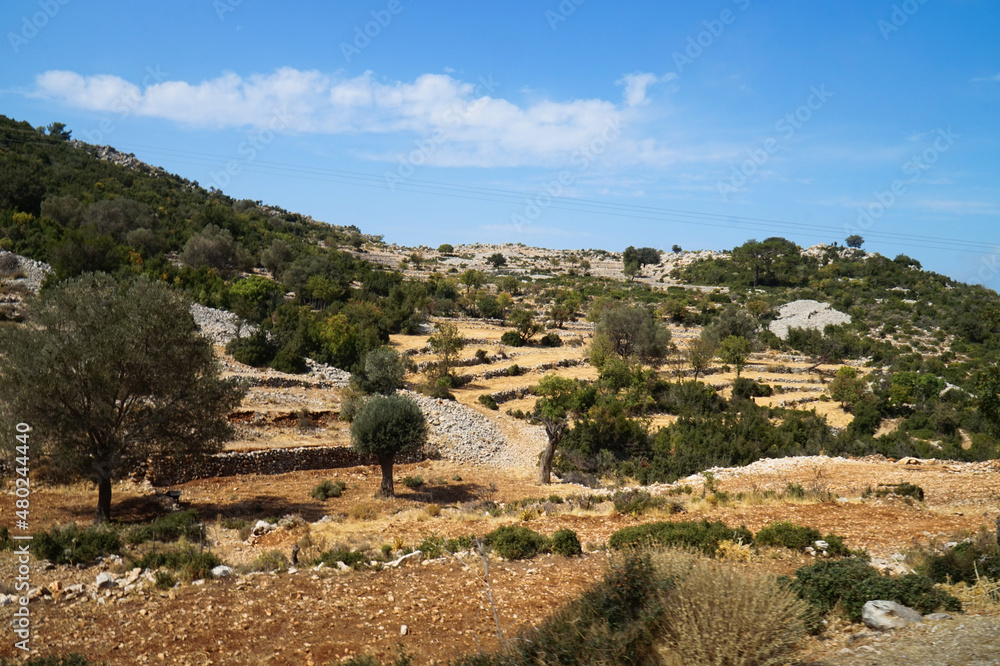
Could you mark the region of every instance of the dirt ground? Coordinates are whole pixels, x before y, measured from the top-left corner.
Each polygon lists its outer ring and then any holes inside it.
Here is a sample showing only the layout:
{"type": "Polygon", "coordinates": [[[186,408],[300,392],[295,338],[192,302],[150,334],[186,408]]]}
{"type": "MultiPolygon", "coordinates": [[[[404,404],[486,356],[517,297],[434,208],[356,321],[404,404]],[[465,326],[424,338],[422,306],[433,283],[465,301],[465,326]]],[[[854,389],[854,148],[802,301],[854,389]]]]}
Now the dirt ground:
{"type": "MultiPolygon", "coordinates": [[[[537,485],[530,461],[539,449],[538,434],[504,413],[508,408],[530,410],[533,400],[511,401],[492,412],[475,402],[481,393],[534,384],[544,375],[536,373],[478,381],[456,392],[459,401],[492,419],[526,463],[514,468],[473,467],[442,460],[395,466],[397,499],[373,499],[381,476],[376,468],[363,467],[195,480],[178,486],[183,506],[196,510],[206,525],[209,547],[230,566],[245,567],[270,550],[289,556],[294,543],[304,544],[301,562],[337,545],[378,553],[383,545],[415,547],[427,537],[481,536],[504,524],[522,524],[547,535],[567,526],[577,532],[586,552],[576,559],[547,554],[522,563],[489,559],[489,588],[482,560],[470,556],[405,564],[396,569],[354,571],[306,566],[283,573],[247,573],[169,590],[105,591],[97,598],[66,599],[61,591],[75,583],[93,584],[100,570],[128,571],[128,559],[85,567],[32,568],[31,585],[54,592],[31,603],[34,655],[82,653],[98,664],[326,664],[360,653],[389,658],[400,644],[421,665],[499,646],[499,632],[507,637],[538,623],[601,576],[609,560],[604,546],[614,530],[647,521],[709,518],[758,530],[772,521],[787,520],[843,535],[851,548],[864,548],[873,556],[910,558],[915,549],[936,545],[989,528],[1000,509],[1000,462],[956,464],[927,461],[851,460],[814,458],[763,461],[739,470],[716,471],[716,491],[729,493],[728,501],[705,491],[703,476],[681,481],[692,493],[670,496],[686,510],[681,514],[656,513],[636,518],[615,513],[609,501],[584,509],[576,502],[548,502],[542,511],[504,510],[492,517],[475,504],[489,500],[504,506],[524,498],[573,498],[594,492],[571,484],[537,485]],[[295,524],[247,541],[221,524],[224,519],[258,520],[297,516],[295,524]],[[925,489],[925,502],[861,498],[867,487],[908,481],[925,489]],[[343,496],[320,501],[311,497],[311,490],[325,478],[347,483],[343,496]],[[789,483],[802,485],[802,499],[781,497],[789,483]],[[426,482],[413,490],[402,483],[403,477],[420,475],[426,482]],[[492,587],[497,619],[486,595],[492,587]]],[[[234,420],[239,435],[227,448],[247,450],[275,447],[344,445],[349,442],[348,425],[338,420],[340,396],[336,389],[300,388],[254,388],[234,420]],[[309,427],[299,427],[302,409],[311,413],[309,427]]],[[[32,530],[91,520],[96,503],[96,488],[82,483],[69,486],[34,486],[31,498],[32,530]]],[[[167,511],[162,488],[124,481],[113,488],[113,517],[124,524],[147,521],[167,511]]],[[[471,366],[468,372],[582,356],[586,347],[565,346],[557,350],[519,349],[517,357],[488,366],[471,366]]],[[[783,576],[812,561],[810,555],[768,550],[746,565],[783,576]]],[[[791,399],[793,387],[822,386],[818,375],[762,372],[768,383],[808,379],[809,384],[787,383],[789,391],[770,400],[791,399]]],[[[11,552],[0,552],[0,592],[11,592],[17,564],[11,552]]],[[[810,402],[836,426],[846,425],[850,418],[833,402],[810,402]]],[[[505,330],[499,327],[462,325],[466,337],[493,341],[505,330]]],[[[8,483],[0,497],[0,525],[12,523],[15,497],[8,483]]],[[[428,336],[393,336],[399,349],[421,349],[428,336]]],[[[594,378],[594,369],[586,365],[559,370],[566,376],[594,378]]],[[[804,647],[803,655],[828,655],[830,645],[804,647]]],[[[15,657],[12,639],[0,644],[0,657],[15,657]]],[[[729,374],[712,374],[706,381],[716,384],[733,380],[729,374]]],[[[0,621],[9,622],[16,606],[0,607],[0,621]]],[[[464,352],[470,358],[481,344],[473,341],[464,352]]],[[[773,359],[755,364],[798,366],[773,359]]],[[[671,417],[656,417],[656,425],[667,425],[671,417]]]]}
{"type": "MultiPolygon", "coordinates": [[[[717,489],[751,496],[726,504],[700,500],[701,488],[695,481],[683,515],[621,516],[606,503],[589,510],[556,508],[553,515],[531,517],[507,513],[495,518],[468,510],[466,502],[489,499],[503,503],[552,494],[568,497],[589,491],[565,483],[541,488],[528,475],[461,467],[441,460],[397,467],[397,478],[419,475],[434,482],[413,491],[402,485],[396,500],[372,500],[379,478],[376,470],[364,467],[278,475],[196,480],[180,486],[183,501],[207,521],[214,550],[231,565],[247,564],[266,550],[288,551],[306,533],[323,548],[338,544],[375,549],[392,542],[415,546],[426,536],[482,535],[502,524],[524,524],[547,535],[565,526],[577,531],[588,552],[581,559],[547,555],[524,562],[490,561],[490,578],[503,633],[509,635],[538,622],[602,575],[608,556],[598,549],[616,529],[645,521],[708,518],[757,530],[775,520],[789,520],[846,536],[849,545],[882,557],[973,533],[989,524],[999,510],[1000,463],[946,464],[808,458],[773,461],[717,474],[717,489]],[[310,524],[329,514],[331,521],[279,530],[250,545],[219,525],[219,516],[267,517],[297,514],[310,524]],[[902,481],[917,483],[926,491],[925,503],[859,498],[865,486],[902,481]],[[340,478],[349,484],[343,496],[320,502],[310,497],[309,491],[323,478],[340,478]],[[808,497],[794,501],[762,499],[765,490],[784,488],[789,483],[802,484],[808,497]],[[368,521],[348,517],[356,504],[373,505],[376,517],[368,521]],[[808,498],[826,493],[835,497],[829,502],[808,498]],[[444,507],[436,516],[430,505],[444,507]]],[[[422,664],[498,646],[497,630],[487,598],[483,566],[477,559],[445,559],[383,571],[341,571],[306,567],[292,573],[247,575],[180,588],[66,603],[48,598],[33,602],[35,645],[41,655],[77,651],[110,664],[159,663],[186,664],[322,664],[360,653],[390,656],[399,643],[422,664]]],[[[35,489],[32,500],[39,527],[89,519],[96,499],[94,489],[80,486],[35,489]]],[[[136,484],[118,484],[114,496],[114,515],[124,523],[147,519],[164,510],[152,500],[154,491],[136,484]]],[[[81,570],[65,567],[33,572],[32,585],[92,583],[101,566],[81,570]]],[[[785,575],[813,560],[809,555],[774,551],[747,565],[785,575]]],[[[11,553],[0,556],[5,580],[13,575],[11,553]]],[[[0,656],[14,656],[10,642],[0,647],[0,656]]],[[[5,494],[2,515],[12,510],[9,494],[5,494]]]]}

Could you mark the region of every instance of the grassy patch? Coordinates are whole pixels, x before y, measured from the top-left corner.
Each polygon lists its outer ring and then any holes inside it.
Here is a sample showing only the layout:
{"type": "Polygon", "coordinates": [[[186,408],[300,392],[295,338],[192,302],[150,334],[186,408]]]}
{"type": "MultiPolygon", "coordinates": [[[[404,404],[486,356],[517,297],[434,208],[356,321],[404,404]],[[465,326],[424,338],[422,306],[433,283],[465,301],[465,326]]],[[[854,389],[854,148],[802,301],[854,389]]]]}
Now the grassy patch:
{"type": "Polygon", "coordinates": [[[74,523],[61,528],[56,527],[47,532],[39,532],[33,535],[32,548],[38,557],[48,560],[56,564],[74,564],[91,562],[100,556],[120,553],[121,547],[121,540],[117,532],[106,526],[92,526],[81,530],[74,523]]]}
{"type": "Polygon", "coordinates": [[[704,521],[666,522],[657,522],[624,528],[611,535],[608,544],[613,549],[653,546],[697,548],[708,555],[714,555],[720,541],[732,541],[747,544],[754,543],[753,534],[744,527],[730,528],[720,521],[714,522],[704,521]]]}

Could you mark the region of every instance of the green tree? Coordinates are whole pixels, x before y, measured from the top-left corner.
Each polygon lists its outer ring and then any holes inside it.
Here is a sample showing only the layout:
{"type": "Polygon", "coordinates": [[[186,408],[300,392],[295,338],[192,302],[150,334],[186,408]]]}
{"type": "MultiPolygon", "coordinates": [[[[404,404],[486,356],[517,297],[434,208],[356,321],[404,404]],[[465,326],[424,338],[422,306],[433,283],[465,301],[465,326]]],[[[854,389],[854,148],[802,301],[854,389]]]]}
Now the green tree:
{"type": "Polygon", "coordinates": [[[737,371],[737,380],[740,377],[742,370],[745,366],[751,352],[751,342],[747,338],[740,336],[730,336],[721,341],[719,348],[719,357],[724,363],[734,365],[737,371]]]}
{"type": "Polygon", "coordinates": [[[498,269],[503,266],[507,265],[507,261],[503,254],[496,252],[488,257],[486,261],[493,266],[494,269],[498,269]]]}
{"type": "Polygon", "coordinates": [[[837,372],[829,387],[830,396],[841,403],[842,408],[849,411],[869,393],[867,384],[855,368],[848,366],[842,366],[837,372]]]}
{"type": "Polygon", "coordinates": [[[235,282],[230,290],[230,295],[233,300],[232,307],[234,312],[241,317],[255,322],[259,322],[273,311],[283,294],[283,290],[278,283],[258,275],[254,275],[235,282]]]}
{"type": "Polygon", "coordinates": [[[359,388],[367,393],[376,393],[384,395],[390,395],[402,388],[406,369],[402,358],[393,348],[382,346],[370,351],[365,355],[361,372],[352,376],[359,388]]]}
{"type": "Polygon", "coordinates": [[[411,398],[399,395],[373,396],[355,417],[351,427],[351,436],[354,449],[361,454],[375,456],[383,473],[378,496],[391,498],[395,496],[392,472],[396,454],[416,451],[427,439],[427,426],[425,418],[416,402],[411,398]]]}
{"type": "Polygon", "coordinates": [[[547,485],[551,482],[552,461],[557,448],[567,430],[569,413],[575,408],[576,397],[579,386],[574,380],[551,374],[544,376],[534,390],[534,394],[540,398],[536,403],[536,408],[541,415],[547,437],[547,443],[539,458],[539,469],[538,484],[547,485]]]}
{"type": "Polygon", "coordinates": [[[596,326],[591,358],[591,363],[598,367],[602,364],[601,352],[605,350],[609,351],[623,360],[632,359],[651,365],[659,365],[671,352],[671,331],[654,318],[653,314],[646,308],[617,304],[604,309],[596,326]],[[595,360],[594,351],[598,352],[595,360]]]}
{"type": "Polygon", "coordinates": [[[854,234],[847,237],[845,241],[848,247],[858,249],[862,247],[864,243],[864,240],[862,236],[854,234]]]}
{"type": "Polygon", "coordinates": [[[197,333],[186,301],[163,284],[144,279],[120,283],[103,274],[88,274],[56,286],[31,303],[29,325],[0,329],[0,420],[10,428],[18,421],[32,425],[33,453],[40,452],[71,476],[91,479],[98,485],[97,523],[111,518],[112,481],[156,453],[182,455],[213,450],[232,433],[226,415],[239,404],[246,390],[242,386],[221,379],[210,341],[197,333]]]}
{"type": "Polygon", "coordinates": [[[280,278],[281,274],[284,270],[292,261],[294,256],[291,247],[284,241],[280,239],[274,239],[268,248],[261,253],[260,262],[263,267],[271,272],[276,279],[280,278]]]}
{"type": "Polygon", "coordinates": [[[678,244],[674,244],[672,247],[672,252],[676,253],[674,254],[678,254],[683,251],[682,247],[678,244]]]}
{"type": "Polygon", "coordinates": [[[479,289],[485,282],[485,274],[480,271],[472,269],[464,271],[460,277],[460,282],[466,286],[466,293],[468,293],[474,289],[479,289]]]}
{"type": "Polygon", "coordinates": [[[533,313],[527,309],[519,307],[512,310],[508,316],[508,321],[518,334],[521,340],[522,344],[527,344],[533,336],[543,330],[543,326],[535,322],[533,313]]]}
{"type": "Polygon", "coordinates": [[[716,354],[717,346],[713,340],[707,337],[701,336],[690,341],[685,352],[686,359],[691,366],[695,373],[695,380],[697,380],[700,374],[709,368],[716,354]]]}
{"type": "Polygon", "coordinates": [[[437,250],[440,254],[449,254],[454,252],[454,247],[450,244],[445,243],[440,245],[437,250]]]}
{"type": "Polygon", "coordinates": [[[994,365],[978,373],[976,379],[975,388],[977,396],[976,402],[978,411],[985,419],[991,434],[995,437],[1000,438],[1000,366],[994,365]]]}
{"type": "Polygon", "coordinates": [[[434,353],[438,355],[440,359],[436,369],[440,377],[449,374],[456,362],[460,353],[465,348],[465,342],[456,325],[445,322],[435,324],[436,332],[429,337],[428,343],[434,353]]]}

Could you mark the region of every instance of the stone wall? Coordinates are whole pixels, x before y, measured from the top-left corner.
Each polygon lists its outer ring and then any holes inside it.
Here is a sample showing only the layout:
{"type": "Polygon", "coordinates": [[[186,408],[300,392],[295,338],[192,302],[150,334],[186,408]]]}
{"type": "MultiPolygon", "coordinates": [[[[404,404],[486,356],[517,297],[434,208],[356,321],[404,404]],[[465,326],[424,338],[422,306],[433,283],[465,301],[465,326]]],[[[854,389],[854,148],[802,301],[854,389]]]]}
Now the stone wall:
{"type": "MultiPolygon", "coordinates": [[[[349,447],[297,447],[249,451],[225,452],[201,457],[179,458],[165,456],[150,458],[145,475],[153,486],[175,485],[196,479],[215,477],[225,477],[250,474],[273,475],[296,471],[339,468],[376,464],[375,458],[357,454],[349,447]]],[[[423,451],[412,454],[397,455],[396,463],[411,463],[425,460],[423,451]]]]}

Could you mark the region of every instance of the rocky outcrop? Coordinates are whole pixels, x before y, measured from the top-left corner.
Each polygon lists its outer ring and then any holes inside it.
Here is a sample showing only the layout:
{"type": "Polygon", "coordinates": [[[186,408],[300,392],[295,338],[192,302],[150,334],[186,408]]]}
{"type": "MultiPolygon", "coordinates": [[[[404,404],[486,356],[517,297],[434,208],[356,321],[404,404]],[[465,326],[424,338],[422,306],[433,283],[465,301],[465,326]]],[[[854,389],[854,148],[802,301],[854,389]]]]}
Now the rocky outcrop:
{"type": "Polygon", "coordinates": [[[771,322],[769,330],[783,340],[788,339],[788,332],[790,328],[812,329],[822,331],[828,325],[839,325],[851,323],[851,317],[832,308],[829,303],[823,303],[812,300],[800,300],[786,304],[780,308],[778,318],[771,322]]]}

